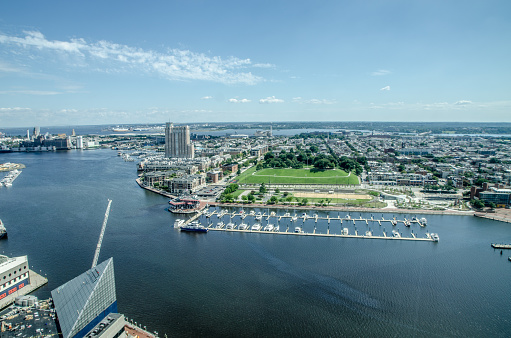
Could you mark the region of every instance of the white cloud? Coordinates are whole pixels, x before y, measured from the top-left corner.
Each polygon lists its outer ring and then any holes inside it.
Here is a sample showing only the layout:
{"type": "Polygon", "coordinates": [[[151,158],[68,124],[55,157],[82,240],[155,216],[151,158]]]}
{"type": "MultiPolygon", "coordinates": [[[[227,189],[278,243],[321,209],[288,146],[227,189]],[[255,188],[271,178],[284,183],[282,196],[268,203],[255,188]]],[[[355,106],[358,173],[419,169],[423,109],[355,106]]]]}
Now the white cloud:
{"type": "Polygon", "coordinates": [[[234,103],[248,103],[252,101],[248,99],[240,99],[232,98],[227,100],[229,101],[227,102],[234,103]]]}
{"type": "Polygon", "coordinates": [[[307,99],[307,100],[300,97],[296,97],[291,101],[301,104],[328,104],[328,105],[337,103],[336,100],[324,99],[307,99]]]}
{"type": "Polygon", "coordinates": [[[253,64],[253,67],[260,68],[276,68],[276,66],[272,64],[266,63],[256,63],[258,64],[253,64]]]}
{"type": "Polygon", "coordinates": [[[285,101],[281,99],[277,99],[275,96],[271,96],[264,99],[260,99],[259,102],[259,103],[263,104],[276,103],[282,103],[285,101]]]}
{"type": "Polygon", "coordinates": [[[0,95],[14,94],[31,95],[55,95],[62,94],[61,92],[53,91],[30,90],[29,90],[15,90],[11,91],[0,91],[0,95]]]}
{"type": "Polygon", "coordinates": [[[380,91],[390,91],[390,86],[386,86],[382,88],[381,87],[380,91]]]}
{"type": "Polygon", "coordinates": [[[204,100],[209,100],[213,98],[212,96],[205,96],[200,99],[204,100]]]}
{"type": "Polygon", "coordinates": [[[391,71],[382,69],[376,71],[371,73],[372,76],[382,76],[391,74],[391,71]]]}
{"type": "Polygon", "coordinates": [[[170,49],[163,53],[114,43],[106,41],[88,42],[83,39],[72,39],[68,41],[49,40],[41,33],[37,31],[24,31],[25,37],[11,36],[0,34],[0,44],[19,46],[26,55],[27,49],[32,48],[34,52],[43,51],[50,51],[79,58],[79,60],[74,60],[68,65],[75,66],[85,63],[89,69],[95,69],[110,72],[131,70],[139,72],[153,73],[171,80],[200,80],[216,82],[227,84],[234,84],[238,83],[252,85],[263,81],[263,77],[241,70],[249,67],[268,68],[274,66],[269,64],[253,64],[250,59],[242,59],[234,57],[229,57],[224,59],[219,56],[209,56],[205,54],[193,52],[188,50],[170,49]]]}
{"type": "Polygon", "coordinates": [[[472,104],[472,101],[466,100],[461,100],[454,103],[456,105],[468,105],[472,104]]]}

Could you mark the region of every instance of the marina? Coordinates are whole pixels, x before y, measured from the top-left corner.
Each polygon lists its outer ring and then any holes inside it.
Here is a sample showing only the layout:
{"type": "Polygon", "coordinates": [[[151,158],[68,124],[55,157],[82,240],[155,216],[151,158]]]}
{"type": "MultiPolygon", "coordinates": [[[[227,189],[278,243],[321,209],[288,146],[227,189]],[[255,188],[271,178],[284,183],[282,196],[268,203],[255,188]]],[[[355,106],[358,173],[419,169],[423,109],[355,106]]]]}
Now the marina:
{"type": "Polygon", "coordinates": [[[310,236],[344,238],[382,239],[391,240],[425,241],[439,242],[439,234],[427,232],[420,236],[412,230],[408,237],[395,228],[399,223],[408,228],[413,224],[417,224],[422,228],[426,226],[427,220],[423,218],[416,218],[399,220],[395,218],[387,219],[382,214],[381,218],[375,218],[373,214],[368,218],[356,218],[348,214],[343,217],[320,216],[316,213],[310,215],[305,212],[300,216],[287,212],[282,215],[273,212],[257,212],[252,210],[247,214],[243,208],[239,211],[232,211],[224,209],[216,209],[212,210],[203,210],[187,220],[180,219],[174,222],[174,227],[182,229],[193,224],[207,230],[218,231],[241,232],[286,235],[310,236]],[[305,232],[302,226],[295,225],[298,222],[306,225],[314,224],[312,232],[305,232]],[[317,226],[318,222],[327,223],[327,228],[320,231],[317,226]],[[394,228],[391,233],[387,233],[385,227],[380,228],[387,224],[394,228]],[[357,229],[357,225],[370,227],[363,230],[357,229]],[[215,223],[211,220],[215,215],[220,221],[215,223]],[[245,219],[253,221],[251,226],[245,223],[245,219]],[[199,222],[202,216],[204,216],[205,225],[199,222]],[[353,233],[345,226],[354,226],[353,233]],[[234,220],[237,216],[242,222],[238,224],[234,220]],[[225,217],[229,219],[226,224],[221,220],[225,217]],[[378,228],[371,229],[371,225],[378,228]],[[283,225],[280,221],[288,223],[283,225]],[[382,228],[378,231],[373,229],[382,228]],[[266,222],[265,226],[261,222],[266,222]]]}
{"type": "Polygon", "coordinates": [[[0,181],[0,186],[2,186],[11,187],[14,180],[20,175],[22,171],[17,169],[11,171],[1,180],[0,181]]]}

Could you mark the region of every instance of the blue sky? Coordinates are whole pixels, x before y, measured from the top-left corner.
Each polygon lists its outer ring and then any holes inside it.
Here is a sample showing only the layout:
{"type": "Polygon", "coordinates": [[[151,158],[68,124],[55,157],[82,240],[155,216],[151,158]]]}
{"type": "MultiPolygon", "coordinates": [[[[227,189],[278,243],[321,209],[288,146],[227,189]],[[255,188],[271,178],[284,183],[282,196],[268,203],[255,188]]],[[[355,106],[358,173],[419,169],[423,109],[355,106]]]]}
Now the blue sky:
{"type": "Polygon", "coordinates": [[[162,123],[168,121],[180,123],[243,121],[474,121],[511,122],[511,1],[493,1],[194,1],[3,1],[0,5],[0,127],[96,124],[162,123]]]}

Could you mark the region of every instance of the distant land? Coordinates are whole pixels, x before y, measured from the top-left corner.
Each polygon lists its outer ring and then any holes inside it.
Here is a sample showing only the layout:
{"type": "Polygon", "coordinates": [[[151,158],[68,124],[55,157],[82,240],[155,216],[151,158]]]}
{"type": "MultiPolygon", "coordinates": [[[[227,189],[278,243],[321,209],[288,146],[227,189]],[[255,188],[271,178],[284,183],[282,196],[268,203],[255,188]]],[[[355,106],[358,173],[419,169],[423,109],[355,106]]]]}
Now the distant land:
{"type": "MultiPolygon", "coordinates": [[[[419,134],[424,133],[454,135],[464,134],[499,135],[511,135],[511,122],[366,122],[320,121],[284,121],[280,122],[234,122],[174,123],[178,125],[189,125],[192,131],[199,132],[233,130],[262,130],[271,128],[275,130],[301,129],[312,130],[338,130],[371,131],[389,133],[402,133],[419,134]]],[[[132,133],[145,128],[164,127],[164,122],[157,124],[125,124],[125,123],[102,125],[50,126],[39,126],[42,133],[47,132],[54,133],[66,132],[70,133],[72,129],[76,128],[79,135],[105,133],[120,127],[128,129],[132,133]]],[[[35,125],[15,128],[0,128],[0,132],[10,136],[19,135],[25,135],[27,128],[31,133],[35,125]]],[[[160,132],[164,131],[160,128],[160,132]]]]}

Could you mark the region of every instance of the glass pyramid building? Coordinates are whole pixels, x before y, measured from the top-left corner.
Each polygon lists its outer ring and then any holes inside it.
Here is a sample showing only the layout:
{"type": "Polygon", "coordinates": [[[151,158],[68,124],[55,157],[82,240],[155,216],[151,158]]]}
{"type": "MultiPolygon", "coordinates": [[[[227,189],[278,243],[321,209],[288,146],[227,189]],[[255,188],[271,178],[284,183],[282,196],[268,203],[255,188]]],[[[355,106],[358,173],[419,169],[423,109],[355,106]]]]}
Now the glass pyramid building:
{"type": "Polygon", "coordinates": [[[109,259],[55,289],[51,292],[55,309],[57,314],[57,322],[63,337],[83,337],[96,325],[109,314],[117,312],[117,307],[114,272],[113,257],[109,259]]]}

